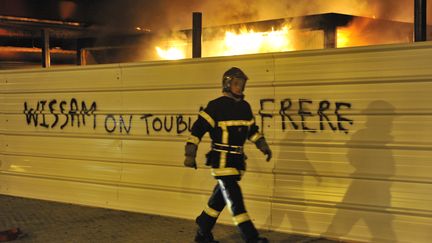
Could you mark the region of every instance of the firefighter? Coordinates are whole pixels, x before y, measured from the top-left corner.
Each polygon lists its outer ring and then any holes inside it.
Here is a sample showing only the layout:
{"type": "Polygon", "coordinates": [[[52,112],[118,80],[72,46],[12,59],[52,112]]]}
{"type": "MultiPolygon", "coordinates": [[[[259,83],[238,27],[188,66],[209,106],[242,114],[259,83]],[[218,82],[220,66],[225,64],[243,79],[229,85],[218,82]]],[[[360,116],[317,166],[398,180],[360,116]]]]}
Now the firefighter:
{"type": "Polygon", "coordinates": [[[242,70],[236,67],[232,67],[224,73],[222,78],[223,96],[209,102],[206,108],[200,112],[197,121],[193,124],[191,134],[187,141],[185,148],[185,157],[184,165],[188,167],[197,168],[195,157],[197,153],[198,146],[204,134],[208,131],[212,140],[211,149],[206,155],[206,165],[211,166],[211,174],[218,181],[208,201],[208,205],[196,219],[198,229],[195,238],[195,242],[215,242],[211,231],[221,211],[222,211],[226,204],[234,222],[246,243],[258,243],[269,242],[266,238],[260,237],[245,208],[241,189],[238,183],[246,168],[243,145],[247,139],[254,143],[258,149],[267,156],[267,162],[271,159],[272,153],[263,135],[259,133],[259,129],[255,122],[253,114],[249,103],[245,101],[243,94],[248,77],[242,70]]]}

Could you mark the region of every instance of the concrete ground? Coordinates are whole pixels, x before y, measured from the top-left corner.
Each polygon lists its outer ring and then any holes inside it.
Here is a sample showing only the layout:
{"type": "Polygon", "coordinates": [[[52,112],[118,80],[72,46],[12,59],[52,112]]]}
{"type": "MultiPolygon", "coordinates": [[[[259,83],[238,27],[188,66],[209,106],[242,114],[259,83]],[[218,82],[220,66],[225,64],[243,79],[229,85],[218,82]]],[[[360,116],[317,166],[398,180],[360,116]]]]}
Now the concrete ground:
{"type": "MultiPolygon", "coordinates": [[[[14,227],[20,227],[26,236],[14,242],[39,242],[43,243],[66,242],[101,242],[105,243],[112,242],[126,243],[131,242],[135,243],[140,242],[163,242],[170,243],[179,242],[183,243],[192,242],[196,227],[194,222],[190,220],[167,217],[122,211],[76,205],[0,195],[0,231],[14,227]]],[[[268,231],[260,231],[263,236],[269,238],[270,242],[297,242],[332,243],[336,241],[268,231]]],[[[235,227],[224,225],[216,225],[214,232],[215,238],[222,243],[242,242],[240,236],[235,227]]]]}

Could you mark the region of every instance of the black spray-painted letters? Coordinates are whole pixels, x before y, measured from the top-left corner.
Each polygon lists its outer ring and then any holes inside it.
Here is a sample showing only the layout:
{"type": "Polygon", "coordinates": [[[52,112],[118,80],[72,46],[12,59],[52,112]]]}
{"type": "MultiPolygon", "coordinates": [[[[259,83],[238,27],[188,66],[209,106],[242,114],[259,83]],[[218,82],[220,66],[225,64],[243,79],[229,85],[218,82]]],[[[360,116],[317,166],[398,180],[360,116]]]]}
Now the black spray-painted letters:
{"type": "MultiPolygon", "coordinates": [[[[325,100],[323,100],[318,103],[308,99],[299,99],[294,101],[288,98],[280,101],[279,106],[278,113],[281,119],[282,130],[285,131],[289,125],[293,130],[300,130],[313,133],[319,131],[323,131],[327,127],[334,131],[341,131],[348,133],[349,129],[346,127],[346,123],[353,124],[353,120],[346,118],[341,112],[351,108],[351,104],[346,102],[332,102],[325,100]],[[319,127],[311,125],[313,123],[319,124],[319,127]]],[[[265,104],[278,104],[274,99],[260,99],[260,107],[259,114],[261,118],[261,127],[264,133],[264,124],[267,119],[273,119],[273,114],[270,112],[266,112],[264,108],[265,104]]]]}
{"type": "Polygon", "coordinates": [[[79,102],[74,97],[69,101],[63,100],[59,101],[55,99],[49,100],[39,100],[33,107],[25,101],[23,114],[24,113],[26,120],[28,126],[32,124],[36,127],[39,126],[47,128],[54,128],[58,126],[61,129],[67,126],[86,126],[87,118],[92,118],[92,125],[94,130],[96,127],[96,116],[94,113],[97,108],[96,102],[91,102],[90,106],[86,101],[79,102]]]}
{"type": "MultiPolygon", "coordinates": [[[[349,129],[348,125],[352,125],[353,121],[345,116],[343,112],[351,109],[351,104],[346,102],[331,102],[327,100],[322,100],[318,102],[307,99],[299,99],[293,100],[288,98],[278,101],[271,99],[260,99],[260,109],[258,113],[261,119],[261,129],[264,134],[265,125],[270,120],[275,118],[274,114],[264,107],[268,105],[277,106],[282,131],[289,129],[300,130],[313,133],[329,129],[333,131],[340,131],[348,133],[349,129]]],[[[75,97],[70,100],[39,100],[32,107],[26,100],[24,103],[24,113],[27,125],[36,127],[40,126],[46,128],[58,128],[63,129],[67,126],[75,127],[82,127],[90,123],[93,129],[96,129],[96,113],[97,105],[95,101],[88,103],[84,101],[79,102],[75,97]]],[[[133,115],[109,114],[104,115],[104,128],[107,133],[124,133],[129,134],[134,126],[138,125],[144,129],[141,131],[148,135],[163,132],[181,134],[191,131],[194,120],[190,115],[175,114],[158,115],[147,113],[136,116],[133,115]]],[[[200,111],[204,108],[200,106],[200,111]]]]}

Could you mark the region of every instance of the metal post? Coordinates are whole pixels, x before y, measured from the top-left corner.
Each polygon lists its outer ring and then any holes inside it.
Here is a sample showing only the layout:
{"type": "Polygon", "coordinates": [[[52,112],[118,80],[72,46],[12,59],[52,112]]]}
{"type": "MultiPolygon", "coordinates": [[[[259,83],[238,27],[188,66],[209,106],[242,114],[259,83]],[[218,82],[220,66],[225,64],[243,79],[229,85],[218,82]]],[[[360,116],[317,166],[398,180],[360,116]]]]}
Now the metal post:
{"type": "Polygon", "coordinates": [[[202,13],[198,12],[193,12],[193,19],[192,38],[192,57],[195,58],[200,58],[201,56],[201,52],[202,46],[201,48],[202,26],[202,13]]]}
{"type": "Polygon", "coordinates": [[[87,51],[84,47],[84,41],[82,40],[77,40],[76,57],[76,61],[77,65],[87,65],[87,51]]]}
{"type": "Polygon", "coordinates": [[[415,0],[414,7],[414,40],[415,42],[422,41],[426,41],[426,24],[427,26],[426,19],[426,11],[427,7],[426,4],[427,0],[415,0]]]}
{"type": "Polygon", "coordinates": [[[83,66],[87,65],[87,50],[84,48],[80,48],[82,49],[78,50],[78,61],[77,65],[81,65],[83,66]]]}
{"type": "Polygon", "coordinates": [[[328,26],[323,29],[324,33],[324,48],[336,48],[337,46],[337,36],[336,38],[337,32],[337,28],[335,25],[332,25],[328,26]]]}
{"type": "Polygon", "coordinates": [[[42,67],[46,68],[49,67],[50,67],[50,52],[49,47],[50,49],[49,36],[49,32],[47,29],[43,29],[41,32],[42,46],[42,67]]]}

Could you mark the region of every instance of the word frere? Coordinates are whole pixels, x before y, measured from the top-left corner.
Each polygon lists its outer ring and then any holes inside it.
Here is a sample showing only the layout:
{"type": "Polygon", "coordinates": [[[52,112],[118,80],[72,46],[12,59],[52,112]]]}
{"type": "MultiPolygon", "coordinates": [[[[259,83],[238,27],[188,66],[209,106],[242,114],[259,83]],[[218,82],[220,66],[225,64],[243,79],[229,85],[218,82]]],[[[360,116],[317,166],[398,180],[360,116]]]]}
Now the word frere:
{"type": "MultiPolygon", "coordinates": [[[[282,121],[282,130],[285,131],[288,123],[294,130],[302,130],[306,132],[312,132],[323,131],[328,127],[333,131],[341,131],[348,134],[349,129],[345,126],[348,124],[353,126],[353,120],[346,118],[341,112],[351,109],[351,104],[346,102],[332,102],[325,100],[317,102],[307,99],[297,99],[295,102],[288,98],[280,101],[279,106],[278,113],[282,121]],[[319,123],[319,127],[313,127],[309,124],[313,122],[317,124],[319,123]]],[[[275,99],[260,99],[260,107],[259,114],[261,118],[261,127],[264,132],[266,118],[273,119],[273,114],[264,110],[265,104],[274,104],[276,103],[275,99]]]]}

